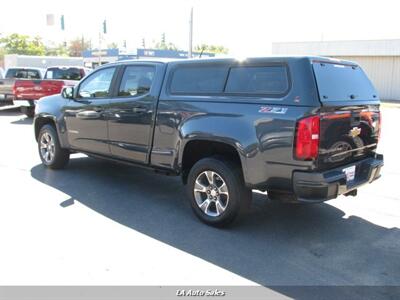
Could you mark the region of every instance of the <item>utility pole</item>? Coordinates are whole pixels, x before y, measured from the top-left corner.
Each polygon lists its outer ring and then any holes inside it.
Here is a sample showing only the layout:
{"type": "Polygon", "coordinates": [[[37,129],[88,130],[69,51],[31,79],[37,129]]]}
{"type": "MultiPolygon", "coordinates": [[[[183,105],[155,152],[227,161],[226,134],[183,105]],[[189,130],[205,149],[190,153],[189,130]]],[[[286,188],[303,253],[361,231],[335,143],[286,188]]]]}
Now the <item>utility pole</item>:
{"type": "Polygon", "coordinates": [[[100,31],[99,33],[99,44],[98,59],[98,65],[100,68],[101,64],[101,59],[102,43],[102,35],[100,31]]]}
{"type": "Polygon", "coordinates": [[[188,58],[192,58],[192,49],[193,31],[193,7],[191,7],[190,15],[189,26],[189,45],[188,58]]]}

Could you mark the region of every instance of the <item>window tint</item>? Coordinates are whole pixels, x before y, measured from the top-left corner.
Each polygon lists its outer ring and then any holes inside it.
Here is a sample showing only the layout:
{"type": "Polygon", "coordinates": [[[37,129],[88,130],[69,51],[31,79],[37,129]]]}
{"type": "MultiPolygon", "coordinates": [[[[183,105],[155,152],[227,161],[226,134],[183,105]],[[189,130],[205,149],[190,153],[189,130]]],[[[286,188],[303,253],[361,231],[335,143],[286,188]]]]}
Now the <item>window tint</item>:
{"type": "Polygon", "coordinates": [[[225,82],[228,70],[228,67],[224,66],[183,66],[185,67],[178,68],[174,71],[171,84],[171,93],[218,93],[222,92],[225,82]]]}
{"type": "Polygon", "coordinates": [[[313,63],[313,67],[318,87],[318,91],[322,102],[335,101],[377,100],[377,92],[369,79],[362,69],[358,66],[330,63],[313,63]]]}
{"type": "Polygon", "coordinates": [[[39,71],[38,70],[30,69],[8,69],[6,76],[6,78],[10,78],[27,79],[41,79],[41,76],[39,71]]]}
{"type": "Polygon", "coordinates": [[[142,95],[147,94],[150,90],[154,76],[155,71],[154,67],[150,66],[128,66],[125,70],[123,75],[118,93],[118,96],[138,96],[142,95]]]}
{"type": "Polygon", "coordinates": [[[230,71],[225,90],[228,93],[239,93],[262,94],[283,94],[288,88],[288,81],[286,69],[284,66],[266,66],[262,67],[232,67],[230,71]]]}
{"type": "Polygon", "coordinates": [[[111,83],[115,70],[114,66],[113,68],[108,68],[98,71],[94,73],[85,80],[82,83],[79,88],[79,96],[83,98],[92,98],[105,97],[109,96],[110,89],[111,83]]]}
{"type": "Polygon", "coordinates": [[[78,68],[49,68],[46,73],[45,78],[48,79],[72,80],[81,80],[84,74],[84,71],[78,68]]]}

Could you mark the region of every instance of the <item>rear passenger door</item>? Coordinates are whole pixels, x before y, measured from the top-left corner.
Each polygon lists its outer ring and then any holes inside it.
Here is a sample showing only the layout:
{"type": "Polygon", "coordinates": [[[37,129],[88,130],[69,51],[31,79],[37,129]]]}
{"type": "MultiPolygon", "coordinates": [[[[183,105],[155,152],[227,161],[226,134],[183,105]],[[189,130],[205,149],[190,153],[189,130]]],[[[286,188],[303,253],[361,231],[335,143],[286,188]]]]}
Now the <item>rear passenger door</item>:
{"type": "Polygon", "coordinates": [[[164,65],[155,63],[140,64],[135,64],[125,65],[119,70],[117,90],[113,98],[111,99],[109,108],[107,112],[109,135],[109,141],[111,153],[116,157],[141,163],[148,163],[149,153],[151,147],[153,128],[156,106],[162,82],[162,78],[164,73],[164,65]]]}

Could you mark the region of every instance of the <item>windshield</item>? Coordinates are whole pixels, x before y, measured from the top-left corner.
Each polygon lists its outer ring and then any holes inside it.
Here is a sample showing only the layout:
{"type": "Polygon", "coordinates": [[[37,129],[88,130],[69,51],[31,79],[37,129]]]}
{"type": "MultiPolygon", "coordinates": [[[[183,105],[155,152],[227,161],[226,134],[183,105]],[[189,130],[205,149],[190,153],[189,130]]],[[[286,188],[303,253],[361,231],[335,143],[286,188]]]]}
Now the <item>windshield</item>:
{"type": "Polygon", "coordinates": [[[339,101],[375,100],[377,99],[377,92],[360,66],[354,65],[330,62],[314,62],[313,67],[318,87],[319,95],[322,102],[339,101]]]}
{"type": "Polygon", "coordinates": [[[40,73],[38,70],[32,69],[26,69],[10,68],[12,69],[8,69],[5,77],[8,78],[28,79],[41,79],[40,73]]]}
{"type": "Polygon", "coordinates": [[[48,79],[72,80],[80,80],[83,76],[83,70],[81,73],[81,69],[77,68],[49,68],[46,73],[45,78],[48,79]]]}

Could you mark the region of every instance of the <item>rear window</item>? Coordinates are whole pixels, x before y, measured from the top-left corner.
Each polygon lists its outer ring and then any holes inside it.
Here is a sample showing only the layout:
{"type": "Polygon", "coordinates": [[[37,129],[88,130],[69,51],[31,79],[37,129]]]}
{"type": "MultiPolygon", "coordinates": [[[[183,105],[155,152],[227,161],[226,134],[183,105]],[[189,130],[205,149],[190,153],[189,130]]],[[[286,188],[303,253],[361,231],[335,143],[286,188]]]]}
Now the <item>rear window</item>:
{"type": "Polygon", "coordinates": [[[83,70],[82,70],[78,68],[48,68],[46,72],[45,78],[48,79],[70,80],[81,80],[84,74],[83,70]]]}
{"type": "Polygon", "coordinates": [[[223,92],[224,87],[228,71],[228,67],[222,66],[185,66],[176,69],[173,74],[171,85],[171,92],[174,93],[199,94],[200,93],[219,93],[223,92]]]}
{"type": "Polygon", "coordinates": [[[363,71],[359,66],[321,62],[312,63],[318,87],[319,95],[322,102],[339,101],[373,100],[377,99],[377,93],[371,82],[363,71]]]}
{"type": "Polygon", "coordinates": [[[30,69],[19,69],[13,68],[15,69],[10,68],[12,69],[8,69],[5,77],[8,78],[27,79],[41,79],[41,76],[39,71],[38,70],[30,69]]]}
{"type": "Polygon", "coordinates": [[[289,86],[288,78],[286,68],[283,66],[273,66],[251,67],[244,67],[232,67],[230,71],[225,90],[225,92],[230,93],[264,94],[283,94],[288,90],[289,86]]]}

